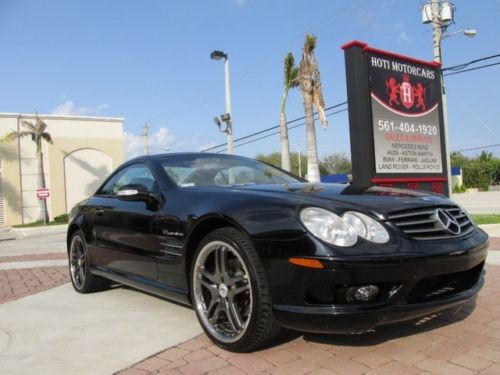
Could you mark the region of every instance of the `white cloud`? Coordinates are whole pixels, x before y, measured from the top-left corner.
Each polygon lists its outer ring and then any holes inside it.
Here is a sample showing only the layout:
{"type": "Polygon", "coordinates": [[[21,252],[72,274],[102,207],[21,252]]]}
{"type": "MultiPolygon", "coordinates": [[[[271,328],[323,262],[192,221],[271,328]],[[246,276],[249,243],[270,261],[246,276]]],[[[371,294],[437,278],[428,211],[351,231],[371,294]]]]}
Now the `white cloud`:
{"type": "MultiPolygon", "coordinates": [[[[154,154],[166,152],[168,149],[173,148],[174,142],[176,138],[167,128],[161,127],[155,132],[149,134],[148,143],[150,154],[154,154]]],[[[129,159],[144,154],[144,136],[141,134],[133,134],[125,132],[124,133],[125,159],[129,159]]]]}
{"type": "Polygon", "coordinates": [[[411,42],[411,38],[408,35],[406,31],[401,31],[398,35],[398,42],[403,43],[409,43],[411,42]]]}
{"type": "Polygon", "coordinates": [[[108,108],[108,105],[104,104],[99,105],[93,108],[92,107],[78,106],[72,101],[66,100],[65,102],[57,106],[52,112],[52,114],[57,115],[72,115],[76,116],[95,115],[99,115],[108,108]]]}

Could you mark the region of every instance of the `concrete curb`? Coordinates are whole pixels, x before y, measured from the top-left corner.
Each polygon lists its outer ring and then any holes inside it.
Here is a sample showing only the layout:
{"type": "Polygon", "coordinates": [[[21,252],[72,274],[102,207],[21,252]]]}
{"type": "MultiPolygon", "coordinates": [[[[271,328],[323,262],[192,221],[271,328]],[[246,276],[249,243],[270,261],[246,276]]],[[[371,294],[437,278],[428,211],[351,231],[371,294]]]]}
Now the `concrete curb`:
{"type": "Polygon", "coordinates": [[[64,224],[60,225],[44,226],[39,227],[19,228],[12,228],[11,232],[18,238],[36,237],[42,235],[49,235],[58,233],[62,233],[67,232],[68,224],[64,224]]]}
{"type": "Polygon", "coordinates": [[[485,231],[490,237],[500,237],[500,224],[484,224],[478,226],[485,231]]]}
{"type": "Polygon", "coordinates": [[[12,240],[16,239],[16,237],[15,233],[12,232],[12,228],[7,226],[4,226],[0,227],[0,241],[12,240]]]}

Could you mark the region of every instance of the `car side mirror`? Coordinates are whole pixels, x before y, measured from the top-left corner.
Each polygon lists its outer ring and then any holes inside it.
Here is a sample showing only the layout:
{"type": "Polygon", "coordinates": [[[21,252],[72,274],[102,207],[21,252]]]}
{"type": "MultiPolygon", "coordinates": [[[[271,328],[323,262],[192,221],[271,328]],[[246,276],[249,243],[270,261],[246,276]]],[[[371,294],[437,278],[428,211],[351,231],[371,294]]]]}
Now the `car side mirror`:
{"type": "Polygon", "coordinates": [[[154,211],[158,210],[161,200],[161,195],[158,193],[150,192],[145,185],[141,184],[128,184],[123,186],[117,191],[116,196],[119,200],[128,201],[138,201],[145,202],[148,210],[154,211]]]}
{"type": "Polygon", "coordinates": [[[149,202],[152,197],[148,190],[144,185],[140,184],[128,184],[123,186],[117,191],[116,195],[118,199],[126,201],[144,201],[149,202]]]}

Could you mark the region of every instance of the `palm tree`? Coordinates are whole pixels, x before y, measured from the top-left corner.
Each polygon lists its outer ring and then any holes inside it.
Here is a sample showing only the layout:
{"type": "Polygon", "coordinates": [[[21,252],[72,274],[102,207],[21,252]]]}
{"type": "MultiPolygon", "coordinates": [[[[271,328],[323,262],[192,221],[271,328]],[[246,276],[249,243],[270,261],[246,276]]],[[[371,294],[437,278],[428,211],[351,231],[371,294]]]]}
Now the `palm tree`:
{"type": "MultiPolygon", "coordinates": [[[[36,115],[36,120],[35,124],[28,121],[22,120],[22,126],[27,130],[19,131],[20,132],[13,131],[4,136],[1,140],[7,141],[11,141],[22,138],[30,137],[36,145],[36,152],[38,159],[38,188],[45,188],[45,179],[43,162],[42,139],[49,143],[53,144],[51,136],[47,131],[46,133],[47,124],[36,115]]],[[[49,221],[46,199],[39,199],[38,220],[49,221]]]]}
{"type": "Polygon", "coordinates": [[[320,177],[317,147],[313,113],[313,103],[316,108],[320,121],[325,129],[329,126],[327,120],[324,110],[325,105],[322,93],[319,68],[315,58],[314,51],[316,46],[317,38],[311,34],[307,34],[306,36],[302,58],[300,62],[298,74],[298,80],[302,95],[306,119],[307,155],[308,164],[307,165],[308,180],[312,182],[320,182],[320,177]]]}
{"type": "Polygon", "coordinates": [[[285,111],[287,97],[290,89],[298,86],[297,75],[298,77],[298,69],[295,65],[295,61],[292,53],[288,53],[285,57],[284,62],[284,74],[283,93],[281,105],[280,120],[280,133],[281,155],[281,168],[287,171],[291,171],[290,152],[289,143],[286,114],[285,111]]]}

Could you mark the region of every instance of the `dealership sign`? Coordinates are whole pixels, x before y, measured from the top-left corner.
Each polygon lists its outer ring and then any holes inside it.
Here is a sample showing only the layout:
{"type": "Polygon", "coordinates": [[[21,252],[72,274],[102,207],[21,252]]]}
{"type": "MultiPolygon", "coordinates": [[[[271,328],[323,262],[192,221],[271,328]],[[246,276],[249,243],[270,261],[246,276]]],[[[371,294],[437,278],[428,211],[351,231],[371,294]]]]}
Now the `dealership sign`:
{"type": "Polygon", "coordinates": [[[435,68],[423,67],[397,59],[374,53],[368,53],[368,59],[373,131],[375,151],[375,164],[377,173],[442,173],[443,169],[442,165],[439,120],[439,75],[435,68]]]}
{"type": "Polygon", "coordinates": [[[345,51],[352,161],[354,182],[358,184],[375,184],[394,187],[401,187],[445,193],[446,176],[445,147],[443,135],[440,75],[440,65],[434,62],[429,62],[373,48],[364,43],[355,41],[342,47],[345,51]]]}

